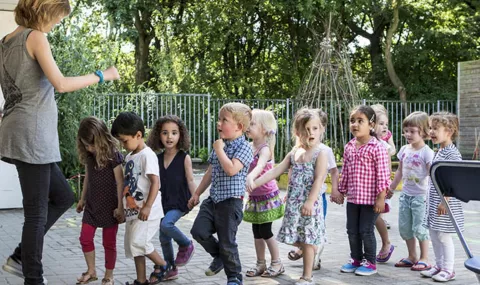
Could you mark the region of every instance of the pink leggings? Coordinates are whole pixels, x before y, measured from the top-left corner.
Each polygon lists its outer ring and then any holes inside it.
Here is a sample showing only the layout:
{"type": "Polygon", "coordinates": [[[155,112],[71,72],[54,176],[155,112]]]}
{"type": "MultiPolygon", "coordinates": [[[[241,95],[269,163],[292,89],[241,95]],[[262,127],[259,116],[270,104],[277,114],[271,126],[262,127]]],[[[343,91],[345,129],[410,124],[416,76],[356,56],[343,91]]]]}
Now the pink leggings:
{"type": "MultiPolygon", "coordinates": [[[[103,228],[102,234],[102,238],[105,254],[105,268],[112,271],[115,267],[117,253],[116,248],[116,237],[118,229],[118,225],[107,228],[103,228]]],[[[80,237],[79,239],[84,253],[91,252],[95,250],[94,239],[96,227],[90,225],[82,222],[82,227],[80,237]]]]}

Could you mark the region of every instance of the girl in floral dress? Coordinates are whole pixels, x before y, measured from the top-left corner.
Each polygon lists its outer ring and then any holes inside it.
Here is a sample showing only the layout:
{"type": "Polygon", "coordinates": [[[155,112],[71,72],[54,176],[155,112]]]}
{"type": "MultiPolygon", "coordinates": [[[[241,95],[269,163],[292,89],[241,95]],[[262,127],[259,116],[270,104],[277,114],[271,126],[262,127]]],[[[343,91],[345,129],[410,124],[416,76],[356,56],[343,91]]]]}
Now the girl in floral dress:
{"type": "Polygon", "coordinates": [[[279,165],[257,179],[249,189],[258,187],[275,178],[291,168],[291,175],[289,181],[285,213],[281,228],[277,236],[277,241],[299,247],[303,250],[303,274],[295,284],[300,285],[314,284],[312,273],[313,264],[318,245],[324,242],[325,230],[321,189],[325,179],[327,166],[327,155],[320,147],[322,130],[320,117],[315,110],[304,108],[296,112],[293,129],[295,135],[300,140],[300,146],[293,148],[279,165]]]}

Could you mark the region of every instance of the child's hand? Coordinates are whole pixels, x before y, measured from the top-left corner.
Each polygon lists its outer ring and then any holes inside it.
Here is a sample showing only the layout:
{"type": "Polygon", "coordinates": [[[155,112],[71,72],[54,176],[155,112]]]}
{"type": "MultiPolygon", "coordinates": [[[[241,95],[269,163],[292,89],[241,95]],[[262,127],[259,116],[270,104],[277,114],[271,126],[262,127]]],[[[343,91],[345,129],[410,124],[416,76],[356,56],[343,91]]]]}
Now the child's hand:
{"type": "Polygon", "coordinates": [[[447,213],[447,208],[443,201],[438,205],[437,214],[440,215],[446,215],[447,213]]]}
{"type": "Polygon", "coordinates": [[[125,221],[124,210],[120,208],[116,208],[114,211],[114,216],[115,218],[119,224],[124,222],[125,221]]]}
{"type": "Polygon", "coordinates": [[[386,195],[386,199],[391,199],[393,197],[394,193],[392,190],[388,190],[386,195]]]}
{"type": "Polygon", "coordinates": [[[342,194],[338,191],[332,191],[330,198],[331,201],[335,203],[340,205],[344,203],[344,198],[343,194],[342,194]]]}
{"type": "Polygon", "coordinates": [[[84,203],[82,199],[80,199],[77,205],[76,210],[77,213],[81,213],[83,211],[84,207],[84,203]]]}
{"type": "Polygon", "coordinates": [[[377,198],[374,205],[374,212],[378,214],[383,213],[385,210],[385,200],[382,198],[377,198]]]}
{"type": "Polygon", "coordinates": [[[151,208],[152,207],[145,204],[144,204],[142,208],[140,210],[138,217],[141,221],[147,221],[150,214],[151,208]]]}
{"type": "Polygon", "coordinates": [[[103,71],[104,79],[105,81],[109,81],[121,79],[120,78],[117,68],[113,66],[112,66],[103,71]]]}
{"type": "Polygon", "coordinates": [[[301,209],[301,212],[302,216],[312,216],[313,214],[313,206],[314,202],[308,199],[307,199],[303,205],[301,209]]]}
{"type": "Polygon", "coordinates": [[[253,177],[252,178],[249,174],[249,176],[247,176],[246,181],[246,188],[249,193],[250,193],[256,188],[253,177]]]}
{"type": "Polygon", "coordinates": [[[194,208],[195,206],[199,204],[199,195],[195,193],[193,196],[192,194],[192,196],[188,202],[188,207],[190,210],[194,208]]]}
{"type": "Polygon", "coordinates": [[[223,149],[225,145],[225,141],[224,143],[223,139],[218,139],[214,142],[213,147],[216,152],[220,150],[224,150],[223,149]]]}

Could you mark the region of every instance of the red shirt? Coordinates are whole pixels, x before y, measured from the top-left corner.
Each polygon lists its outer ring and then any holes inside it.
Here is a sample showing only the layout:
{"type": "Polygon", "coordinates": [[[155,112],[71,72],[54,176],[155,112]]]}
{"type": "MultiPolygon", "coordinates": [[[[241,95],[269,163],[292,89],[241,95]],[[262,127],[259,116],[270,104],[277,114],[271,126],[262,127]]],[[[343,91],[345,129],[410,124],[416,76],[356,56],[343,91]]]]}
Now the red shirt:
{"type": "Polygon", "coordinates": [[[347,195],[347,201],[351,203],[365,205],[374,205],[377,195],[381,192],[389,188],[390,182],[390,177],[389,156],[384,146],[376,138],[372,137],[370,141],[366,144],[361,146],[357,149],[356,144],[356,137],[345,145],[343,157],[343,163],[342,173],[339,186],[339,192],[347,195]]]}

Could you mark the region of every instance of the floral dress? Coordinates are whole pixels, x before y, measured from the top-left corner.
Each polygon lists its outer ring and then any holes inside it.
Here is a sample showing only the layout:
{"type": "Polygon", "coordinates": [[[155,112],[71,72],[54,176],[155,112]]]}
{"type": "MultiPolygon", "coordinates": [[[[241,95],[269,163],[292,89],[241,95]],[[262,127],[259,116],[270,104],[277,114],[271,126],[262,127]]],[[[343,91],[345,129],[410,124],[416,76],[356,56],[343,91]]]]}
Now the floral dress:
{"type": "Polygon", "coordinates": [[[283,243],[290,244],[294,244],[298,242],[307,244],[318,245],[325,242],[325,225],[324,221],[322,200],[320,190],[318,195],[317,200],[314,204],[312,216],[301,216],[301,209],[309,195],[314,181],[316,160],[321,150],[319,149],[315,152],[310,162],[295,162],[295,153],[298,149],[293,150],[291,156],[291,175],[289,181],[286,207],[282,225],[277,236],[277,240],[283,243]]]}

